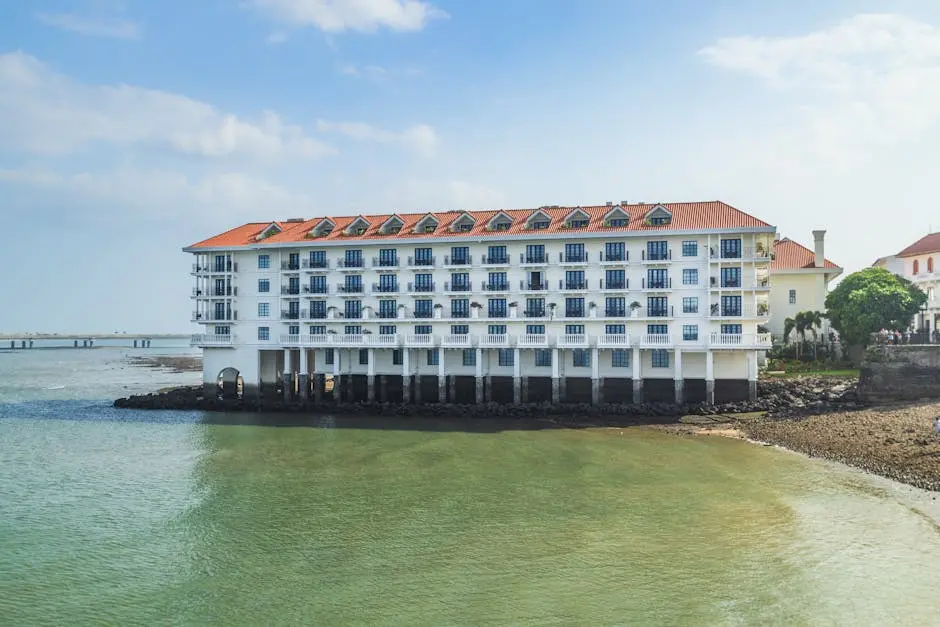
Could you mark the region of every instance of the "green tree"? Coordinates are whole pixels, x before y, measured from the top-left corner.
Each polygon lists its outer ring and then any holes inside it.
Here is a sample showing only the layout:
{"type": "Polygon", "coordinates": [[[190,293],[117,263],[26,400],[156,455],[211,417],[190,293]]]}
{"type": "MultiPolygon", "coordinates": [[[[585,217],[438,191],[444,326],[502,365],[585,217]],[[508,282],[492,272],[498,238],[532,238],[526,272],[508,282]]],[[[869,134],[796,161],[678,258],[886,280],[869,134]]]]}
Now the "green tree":
{"type": "Polygon", "coordinates": [[[790,340],[790,336],[792,332],[796,326],[796,321],[792,318],[787,317],[784,322],[784,343],[788,344],[790,340]]]}
{"type": "Polygon", "coordinates": [[[907,327],[912,319],[927,299],[926,294],[906,279],[897,276],[882,268],[867,268],[846,277],[826,298],[827,317],[846,343],[867,345],[871,334],[883,328],[900,329],[907,327]]]}

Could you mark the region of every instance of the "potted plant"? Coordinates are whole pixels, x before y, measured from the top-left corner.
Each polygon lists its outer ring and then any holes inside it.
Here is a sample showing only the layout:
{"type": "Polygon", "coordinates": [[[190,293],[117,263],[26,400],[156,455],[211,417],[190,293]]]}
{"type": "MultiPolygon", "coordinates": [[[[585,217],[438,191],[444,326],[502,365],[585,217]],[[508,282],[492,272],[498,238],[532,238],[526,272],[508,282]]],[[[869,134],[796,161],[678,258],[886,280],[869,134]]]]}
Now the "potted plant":
{"type": "Polygon", "coordinates": [[[591,301],[587,304],[589,304],[589,316],[593,318],[596,317],[596,312],[597,306],[596,302],[592,301],[591,301]]]}
{"type": "Polygon", "coordinates": [[[471,311],[471,315],[474,319],[479,317],[479,312],[482,307],[483,306],[479,303],[475,301],[470,303],[471,311]]]}
{"type": "Polygon", "coordinates": [[[630,304],[631,312],[631,317],[638,317],[641,306],[640,302],[634,301],[630,304]]]}
{"type": "Polygon", "coordinates": [[[406,314],[406,308],[404,304],[399,304],[398,307],[398,318],[405,318],[406,314]]]}
{"type": "Polygon", "coordinates": [[[720,306],[718,303],[712,303],[710,307],[710,311],[712,315],[718,315],[720,306]]]}
{"type": "Polygon", "coordinates": [[[331,306],[327,308],[327,317],[332,319],[336,317],[337,309],[337,307],[333,306],[331,306]]]}
{"type": "Polygon", "coordinates": [[[767,314],[769,312],[769,308],[767,304],[765,303],[760,303],[757,307],[757,313],[762,316],[767,314]]]}

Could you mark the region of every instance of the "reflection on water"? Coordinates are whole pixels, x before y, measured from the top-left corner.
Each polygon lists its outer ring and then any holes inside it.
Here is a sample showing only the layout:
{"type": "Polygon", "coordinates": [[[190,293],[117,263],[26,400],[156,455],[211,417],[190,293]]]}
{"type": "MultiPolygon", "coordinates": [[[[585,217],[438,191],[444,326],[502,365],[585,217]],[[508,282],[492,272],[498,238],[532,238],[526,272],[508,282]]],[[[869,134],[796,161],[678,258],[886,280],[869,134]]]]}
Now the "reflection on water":
{"type": "Polygon", "coordinates": [[[190,412],[120,412],[99,401],[57,401],[0,404],[0,623],[18,624],[522,624],[935,624],[940,613],[931,573],[940,556],[940,532],[906,495],[918,493],[875,478],[780,451],[722,439],[676,437],[650,430],[509,429],[492,422],[475,431],[437,428],[381,430],[368,420],[320,419],[316,426],[256,426],[190,412]]]}

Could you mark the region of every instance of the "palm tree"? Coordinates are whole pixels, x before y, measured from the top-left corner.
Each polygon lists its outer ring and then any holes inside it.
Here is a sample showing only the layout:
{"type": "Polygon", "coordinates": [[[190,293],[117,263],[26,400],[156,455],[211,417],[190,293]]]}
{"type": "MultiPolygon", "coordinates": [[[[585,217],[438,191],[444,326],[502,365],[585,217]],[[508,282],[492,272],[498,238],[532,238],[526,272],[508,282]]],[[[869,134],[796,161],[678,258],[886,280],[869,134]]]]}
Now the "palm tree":
{"type": "Polygon", "coordinates": [[[784,337],[784,344],[789,344],[790,336],[794,329],[796,324],[795,320],[792,318],[786,318],[784,322],[784,329],[783,333],[784,337]]]}

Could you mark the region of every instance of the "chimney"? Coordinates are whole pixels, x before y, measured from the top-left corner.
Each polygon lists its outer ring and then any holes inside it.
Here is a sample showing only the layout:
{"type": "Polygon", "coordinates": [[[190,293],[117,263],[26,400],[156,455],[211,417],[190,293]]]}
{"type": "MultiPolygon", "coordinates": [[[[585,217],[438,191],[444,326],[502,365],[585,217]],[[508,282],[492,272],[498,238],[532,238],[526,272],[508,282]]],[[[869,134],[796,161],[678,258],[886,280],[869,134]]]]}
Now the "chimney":
{"type": "Polygon", "coordinates": [[[820,268],[824,267],[825,261],[824,240],[826,232],[825,230],[813,230],[814,241],[815,261],[815,267],[820,268]]]}

